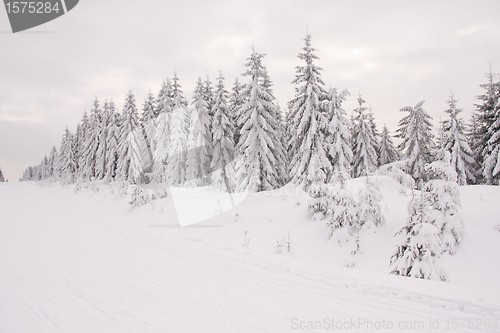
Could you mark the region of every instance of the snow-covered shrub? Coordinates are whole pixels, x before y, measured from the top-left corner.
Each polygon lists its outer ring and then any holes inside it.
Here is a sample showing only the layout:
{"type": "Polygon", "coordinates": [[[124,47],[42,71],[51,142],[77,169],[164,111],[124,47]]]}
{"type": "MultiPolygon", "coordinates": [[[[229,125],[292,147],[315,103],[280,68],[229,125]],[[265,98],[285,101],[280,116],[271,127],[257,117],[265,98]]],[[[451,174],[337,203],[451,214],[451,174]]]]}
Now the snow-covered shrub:
{"type": "Polygon", "coordinates": [[[432,224],[433,218],[429,199],[425,192],[413,197],[408,206],[409,215],[407,224],[398,230],[397,234],[405,234],[406,238],[402,243],[397,246],[395,251],[390,260],[390,273],[397,275],[420,278],[447,281],[447,275],[441,264],[440,256],[441,252],[441,241],[439,235],[440,231],[432,224]]]}
{"type": "Polygon", "coordinates": [[[150,197],[149,193],[147,189],[144,189],[138,186],[136,186],[133,192],[131,201],[129,203],[132,207],[132,209],[139,207],[146,204],[150,202],[150,197]]]}
{"type": "Polygon", "coordinates": [[[308,208],[313,214],[312,219],[315,220],[319,219],[321,220],[325,218],[328,212],[329,198],[329,190],[327,185],[325,184],[326,176],[322,169],[317,169],[314,175],[313,180],[308,192],[310,197],[308,208]]]}
{"type": "Polygon", "coordinates": [[[161,188],[163,189],[154,189],[152,194],[151,197],[152,200],[156,200],[164,198],[168,196],[168,192],[166,188],[161,188]]]}
{"type": "Polygon", "coordinates": [[[274,248],[275,253],[280,254],[284,251],[289,252],[291,251],[291,246],[290,233],[289,231],[288,238],[281,239],[281,243],[278,239],[277,242],[276,246],[275,244],[275,250],[274,248]]]}
{"type": "Polygon", "coordinates": [[[407,160],[402,160],[398,161],[392,163],[386,164],[380,167],[377,172],[378,175],[385,175],[390,177],[395,180],[400,184],[401,184],[404,189],[413,189],[415,182],[411,175],[410,175],[404,171],[407,169],[407,160]]]}

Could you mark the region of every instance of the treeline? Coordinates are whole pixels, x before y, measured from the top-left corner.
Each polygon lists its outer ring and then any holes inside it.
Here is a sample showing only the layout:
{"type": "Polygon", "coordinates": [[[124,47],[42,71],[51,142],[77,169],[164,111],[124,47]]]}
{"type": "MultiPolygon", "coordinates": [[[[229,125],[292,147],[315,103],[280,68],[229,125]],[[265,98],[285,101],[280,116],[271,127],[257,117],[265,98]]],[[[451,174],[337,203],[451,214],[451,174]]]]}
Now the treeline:
{"type": "Polygon", "coordinates": [[[96,97],[89,115],[85,112],[74,134],[66,128],[59,150],[54,147],[38,166],[30,167],[24,172],[22,180],[58,180],[70,184],[79,179],[109,182],[117,180],[135,183],[166,183],[170,185],[199,186],[211,185],[227,190],[240,190],[263,191],[277,188],[290,181],[307,189],[315,179],[315,170],[322,169],[326,182],[331,182],[339,173],[349,177],[358,177],[371,174],[382,165],[402,160],[402,170],[418,181],[427,179],[425,166],[435,160],[436,147],[448,151],[451,157],[450,163],[457,173],[457,184],[499,184],[500,166],[499,146],[500,136],[500,84],[491,72],[470,121],[466,123],[460,116],[462,112],[452,94],[445,111],[449,117],[439,127],[435,136],[431,120],[421,103],[400,109],[406,114],[400,121],[395,136],[401,139],[401,144],[395,146],[388,128],[384,124],[382,131],[378,131],[373,113],[361,95],[357,99],[359,105],[349,117],[341,105],[350,94],[347,90],[326,89],[321,77],[322,69],[314,63],[318,58],[311,44],[311,34],[304,38],[305,44],[298,56],[304,63],[296,68],[295,97],[287,103],[287,110],[281,110],[273,93],[273,85],[263,61],[264,56],[253,49],[246,65],[244,85],[236,78],[230,92],[226,90],[225,81],[221,71],[214,85],[208,76],[204,81],[199,77],[191,102],[186,101],[177,73],[172,80],[165,79],[156,98],[150,91],[143,104],[140,116],[134,94],[129,90],[120,114],[112,99],[101,104],[96,97]]]}

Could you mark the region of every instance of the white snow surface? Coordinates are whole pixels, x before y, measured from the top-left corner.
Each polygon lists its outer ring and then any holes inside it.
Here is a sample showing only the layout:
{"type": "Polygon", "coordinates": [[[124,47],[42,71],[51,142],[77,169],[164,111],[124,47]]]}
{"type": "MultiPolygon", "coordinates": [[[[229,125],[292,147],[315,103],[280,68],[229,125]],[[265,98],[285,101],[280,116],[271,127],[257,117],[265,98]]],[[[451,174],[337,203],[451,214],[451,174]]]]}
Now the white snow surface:
{"type": "MultiPolygon", "coordinates": [[[[500,301],[499,274],[500,234],[498,218],[500,211],[500,186],[461,186],[464,227],[463,239],[454,256],[442,255],[450,282],[432,281],[389,275],[389,260],[397,242],[395,231],[406,223],[408,196],[399,193],[400,185],[388,177],[378,176],[383,198],[380,205],[387,222],[383,227],[366,229],[360,236],[360,253],[352,256],[353,242],[341,246],[328,236],[326,221],[311,220],[307,208],[308,196],[291,185],[276,191],[248,195],[238,207],[238,218],[233,209],[197,224],[180,227],[171,196],[132,210],[127,203],[131,196],[117,199],[108,186],[101,186],[99,193],[87,190],[74,193],[74,186],[42,186],[26,183],[0,183],[0,333],[32,332],[135,332],[231,332],[368,332],[372,331],[411,332],[500,332],[500,301]],[[289,231],[292,250],[281,254],[273,253],[276,242],[288,237],[289,231]],[[251,242],[244,248],[245,230],[251,242]],[[487,320],[498,325],[485,329],[487,320]]],[[[347,184],[352,191],[363,185],[364,179],[353,179],[347,184]]]]}

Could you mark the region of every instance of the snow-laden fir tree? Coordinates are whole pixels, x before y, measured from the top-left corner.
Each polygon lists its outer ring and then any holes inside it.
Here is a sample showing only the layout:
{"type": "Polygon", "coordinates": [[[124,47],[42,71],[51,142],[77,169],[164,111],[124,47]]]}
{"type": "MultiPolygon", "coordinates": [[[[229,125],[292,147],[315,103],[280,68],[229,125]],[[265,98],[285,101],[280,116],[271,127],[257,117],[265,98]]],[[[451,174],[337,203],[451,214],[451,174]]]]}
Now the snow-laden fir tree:
{"type": "MultiPolygon", "coordinates": [[[[328,185],[326,183],[326,176],[321,168],[317,168],[314,175],[312,179],[311,185],[308,191],[310,197],[308,207],[309,211],[313,212],[312,219],[315,220],[321,220],[325,219],[328,213],[329,204],[330,198],[330,193],[328,185]]],[[[313,160],[313,165],[315,163],[313,160]]]]}
{"type": "Polygon", "coordinates": [[[453,255],[456,251],[456,245],[460,242],[463,228],[463,221],[459,212],[460,206],[460,196],[459,187],[457,183],[457,173],[450,163],[451,155],[448,151],[438,150],[436,153],[436,161],[426,165],[425,171],[431,179],[424,186],[423,190],[426,194],[433,211],[431,223],[436,226],[439,231],[439,235],[442,241],[443,250],[453,255]]]}
{"type": "Polygon", "coordinates": [[[203,90],[203,83],[200,76],[197,83],[191,105],[190,104],[191,121],[188,139],[188,147],[186,163],[186,176],[187,184],[194,187],[207,185],[209,182],[208,176],[210,172],[210,166],[212,150],[212,135],[210,131],[210,122],[208,104],[204,99],[203,90]]]}
{"type": "Polygon", "coordinates": [[[286,174],[285,166],[285,151],[281,139],[282,134],[276,106],[273,102],[273,97],[269,92],[269,87],[265,88],[263,84],[266,71],[262,63],[262,58],[266,55],[257,53],[254,49],[246,64],[247,69],[245,74],[250,80],[245,86],[245,94],[249,99],[240,109],[241,123],[240,140],[237,148],[239,153],[238,162],[238,180],[240,188],[258,192],[274,189],[282,185],[286,174]]]}
{"type": "Polygon", "coordinates": [[[303,48],[303,52],[298,54],[298,57],[305,62],[305,66],[296,66],[296,76],[292,83],[299,85],[296,89],[295,97],[291,102],[291,116],[292,126],[288,129],[292,132],[291,137],[290,148],[292,154],[290,164],[292,182],[305,188],[309,188],[310,182],[306,179],[311,178],[315,171],[311,169],[310,164],[313,158],[319,160],[319,166],[327,175],[331,173],[332,167],[327,155],[327,150],[324,145],[325,141],[325,136],[328,126],[328,120],[321,107],[322,101],[326,99],[327,93],[323,87],[324,83],[321,78],[321,68],[314,64],[314,60],[320,59],[313,53],[317,50],[311,46],[311,34],[306,34],[308,35],[304,38],[305,44],[303,48]]]}
{"type": "Polygon", "coordinates": [[[239,142],[240,132],[242,125],[240,119],[241,118],[239,114],[242,105],[247,101],[244,92],[244,87],[239,81],[237,77],[234,83],[232,89],[229,99],[230,112],[232,117],[232,122],[234,125],[234,142],[236,146],[239,142]]]}
{"type": "Polygon", "coordinates": [[[203,84],[203,92],[204,100],[207,102],[208,106],[209,114],[211,120],[214,116],[213,111],[213,106],[215,97],[214,94],[214,89],[209,75],[207,74],[205,80],[203,84]]]}
{"type": "Polygon", "coordinates": [[[398,244],[390,260],[390,274],[426,279],[447,281],[447,275],[442,265],[440,256],[442,251],[438,228],[432,224],[433,220],[430,203],[429,203],[427,194],[418,192],[409,203],[408,208],[409,215],[407,224],[398,230],[397,234],[402,234],[406,237],[398,244]]]}
{"type": "Polygon", "coordinates": [[[129,91],[126,98],[120,121],[120,138],[118,150],[119,157],[117,167],[117,176],[120,180],[127,181],[134,183],[139,179],[143,171],[143,167],[138,150],[142,146],[141,133],[137,109],[134,96],[131,90],[129,91]]]}
{"type": "Polygon", "coordinates": [[[0,182],[5,182],[4,176],[0,167],[0,182]]]}
{"type": "Polygon", "coordinates": [[[154,138],[156,144],[156,148],[153,153],[153,180],[157,183],[166,183],[166,168],[169,149],[170,141],[170,124],[171,112],[165,112],[160,114],[156,120],[156,130],[154,138]]]}
{"type": "Polygon", "coordinates": [[[85,179],[89,179],[96,177],[96,167],[97,153],[100,142],[100,133],[101,111],[97,97],[96,97],[93,103],[93,107],[90,114],[88,121],[88,126],[85,132],[85,136],[83,139],[83,148],[80,165],[81,171],[81,175],[85,179]]]}
{"type": "Polygon", "coordinates": [[[379,153],[379,166],[395,162],[395,161],[399,160],[400,156],[399,152],[394,145],[392,138],[386,125],[384,125],[381,135],[379,147],[378,149],[379,153]]]}
{"type": "Polygon", "coordinates": [[[450,98],[447,102],[449,107],[445,112],[449,114],[449,119],[443,122],[442,131],[443,129],[443,149],[451,153],[451,165],[457,174],[457,183],[460,185],[467,185],[468,181],[475,182],[474,169],[475,162],[473,157],[473,153],[467,141],[465,134],[465,127],[462,118],[458,118],[458,114],[462,112],[462,110],[456,107],[457,102],[451,94],[450,98]]]}
{"type": "Polygon", "coordinates": [[[190,124],[190,116],[188,108],[188,103],[186,99],[182,90],[182,86],[180,84],[180,80],[175,71],[172,86],[172,102],[173,110],[180,108],[184,110],[185,115],[184,116],[184,129],[186,133],[188,133],[190,124]]]}
{"type": "Polygon", "coordinates": [[[187,133],[185,125],[186,121],[186,110],[182,103],[181,104],[179,99],[178,102],[174,104],[176,106],[172,113],[170,121],[170,136],[168,150],[168,154],[166,166],[166,180],[169,185],[182,185],[186,180],[186,165],[187,143],[187,133]]]}
{"type": "Polygon", "coordinates": [[[398,148],[404,153],[404,157],[407,161],[407,171],[417,182],[426,178],[424,169],[426,164],[431,162],[431,151],[436,146],[433,140],[432,127],[430,120],[432,119],[422,107],[424,101],[421,101],[413,107],[409,106],[402,108],[400,112],[408,112],[409,114],[400,120],[397,137],[403,139],[398,148]]]}
{"type": "Polygon", "coordinates": [[[73,183],[75,179],[75,174],[76,168],[74,152],[73,141],[73,136],[67,127],[66,129],[61,142],[61,148],[60,146],[58,161],[56,169],[61,178],[64,183],[73,183]]]}
{"type": "Polygon", "coordinates": [[[228,93],[224,85],[224,79],[221,72],[217,82],[212,109],[213,118],[212,131],[213,144],[212,159],[210,169],[212,170],[211,181],[212,186],[225,191],[231,191],[235,189],[236,175],[232,162],[235,156],[234,135],[234,125],[232,122],[230,111],[227,103],[228,93]]]}
{"type": "Polygon", "coordinates": [[[345,242],[347,238],[355,231],[354,227],[358,224],[358,215],[357,217],[358,210],[356,202],[353,195],[347,187],[345,173],[334,173],[332,177],[332,181],[334,184],[330,191],[331,200],[329,201],[328,214],[330,218],[326,225],[331,229],[331,235],[334,236],[337,232],[338,236],[337,242],[341,243],[345,242]]]}
{"type": "Polygon", "coordinates": [[[107,169],[106,164],[107,142],[107,133],[110,117],[109,105],[107,99],[106,99],[103,105],[103,107],[99,115],[99,123],[97,124],[98,134],[98,145],[96,153],[95,168],[95,179],[104,179],[107,169]]]}
{"type": "Polygon", "coordinates": [[[325,101],[326,105],[327,113],[329,117],[328,134],[326,138],[326,143],[328,147],[328,154],[334,173],[342,173],[346,176],[351,174],[351,166],[353,155],[350,144],[351,138],[350,128],[352,125],[346,113],[341,106],[343,102],[349,94],[348,90],[343,90],[339,93],[335,88],[330,88],[327,101],[325,101]]]}
{"type": "Polygon", "coordinates": [[[358,202],[357,223],[354,228],[357,232],[358,231],[364,228],[370,228],[373,226],[378,227],[385,224],[385,221],[380,204],[382,197],[380,190],[377,183],[368,177],[366,177],[364,185],[358,196],[358,202]]]}
{"type": "Polygon", "coordinates": [[[119,156],[120,128],[120,115],[117,111],[113,100],[111,100],[108,105],[108,121],[106,133],[106,164],[105,180],[108,182],[112,181],[116,175],[119,156]]]}
{"type": "Polygon", "coordinates": [[[377,126],[376,124],[374,115],[372,111],[372,110],[371,106],[367,115],[367,120],[370,126],[370,128],[373,134],[375,145],[375,149],[377,153],[377,156],[381,155],[378,149],[380,145],[381,132],[380,134],[378,131],[377,126]]]}
{"type": "Polygon", "coordinates": [[[359,94],[358,101],[359,106],[355,110],[355,116],[353,144],[353,151],[354,155],[353,162],[353,171],[354,177],[359,177],[371,174],[376,169],[378,162],[378,158],[376,150],[377,145],[374,130],[368,116],[367,108],[363,106],[365,102],[359,94]]]}

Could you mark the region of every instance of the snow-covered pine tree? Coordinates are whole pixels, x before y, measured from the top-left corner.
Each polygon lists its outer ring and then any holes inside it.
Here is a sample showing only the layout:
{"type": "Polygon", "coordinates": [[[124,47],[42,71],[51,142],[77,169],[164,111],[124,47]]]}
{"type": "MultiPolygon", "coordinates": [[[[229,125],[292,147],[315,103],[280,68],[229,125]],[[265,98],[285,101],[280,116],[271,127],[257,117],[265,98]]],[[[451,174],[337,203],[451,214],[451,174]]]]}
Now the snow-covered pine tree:
{"type": "Polygon", "coordinates": [[[489,132],[491,136],[487,143],[487,147],[485,149],[487,153],[484,163],[483,177],[485,177],[487,184],[500,185],[500,99],[498,99],[495,108],[495,121],[491,127],[489,128],[489,132]]]}
{"type": "Polygon", "coordinates": [[[247,69],[244,75],[248,76],[250,80],[245,86],[245,95],[249,97],[248,101],[241,107],[240,111],[242,127],[240,134],[240,140],[237,148],[239,153],[238,164],[238,181],[240,188],[258,192],[274,189],[282,185],[286,174],[285,151],[281,139],[281,129],[279,124],[278,113],[268,88],[263,87],[265,69],[262,63],[262,58],[266,55],[257,53],[254,49],[246,64],[247,69]]]}
{"type": "Polygon", "coordinates": [[[456,252],[456,246],[460,241],[463,228],[463,222],[459,213],[460,205],[460,194],[459,187],[457,183],[457,173],[450,163],[451,155],[449,151],[439,150],[436,153],[436,160],[425,167],[426,172],[431,179],[424,186],[423,190],[427,196],[429,203],[434,211],[432,217],[431,223],[437,227],[439,231],[439,235],[442,241],[443,250],[451,254],[456,252]]]}
{"type": "Polygon", "coordinates": [[[359,177],[368,175],[376,169],[378,162],[378,158],[376,150],[377,144],[373,128],[368,116],[367,108],[363,106],[365,102],[359,94],[358,101],[359,106],[355,110],[355,122],[354,126],[353,149],[354,156],[353,161],[353,171],[354,177],[359,177]]]}
{"type": "Polygon", "coordinates": [[[156,120],[156,130],[154,138],[156,144],[156,148],[153,153],[153,178],[156,183],[164,183],[167,181],[166,174],[166,168],[169,149],[170,139],[170,124],[171,112],[162,112],[156,120]]]}
{"type": "Polygon", "coordinates": [[[399,160],[400,156],[399,152],[394,145],[392,138],[385,123],[381,135],[380,143],[378,151],[379,151],[379,166],[391,163],[399,160]]]}
{"type": "Polygon", "coordinates": [[[357,223],[354,228],[357,232],[363,228],[369,228],[372,226],[378,227],[385,224],[385,219],[382,213],[382,210],[380,205],[380,201],[382,197],[380,190],[377,183],[372,180],[367,176],[364,185],[359,195],[357,218],[358,216],[357,223]]]}
{"type": "Polygon", "coordinates": [[[117,167],[117,177],[121,180],[136,183],[139,179],[143,171],[143,167],[138,150],[141,146],[141,141],[142,133],[140,127],[137,108],[135,102],[135,98],[131,90],[129,91],[126,97],[125,103],[120,121],[120,137],[118,151],[119,157],[117,167]]]}
{"type": "Polygon", "coordinates": [[[214,94],[214,88],[212,87],[212,83],[210,79],[210,77],[207,72],[206,78],[204,82],[203,94],[204,98],[208,105],[208,107],[210,119],[213,119],[214,116],[213,111],[213,106],[215,97],[214,94]]]}
{"type": "Polygon", "coordinates": [[[482,149],[481,142],[482,142],[479,131],[480,127],[480,115],[477,109],[474,109],[472,112],[471,117],[469,121],[466,125],[466,135],[468,143],[473,153],[473,157],[475,162],[475,167],[473,170],[474,182],[470,181],[470,184],[480,184],[483,182],[482,169],[482,149]]]}
{"type": "Polygon", "coordinates": [[[239,142],[240,132],[242,126],[239,113],[243,104],[247,102],[246,96],[244,94],[244,85],[240,84],[238,78],[236,78],[234,83],[232,89],[229,99],[230,111],[232,118],[232,122],[234,125],[234,142],[236,146],[239,142]]]}
{"type": "Polygon", "coordinates": [[[314,64],[314,60],[320,59],[313,52],[317,51],[311,45],[311,35],[308,33],[304,39],[305,45],[302,52],[297,56],[307,64],[296,67],[296,78],[291,82],[300,86],[296,88],[295,98],[291,101],[292,105],[290,118],[291,117],[293,123],[289,130],[292,131],[290,146],[292,154],[290,164],[292,182],[307,189],[310,184],[307,179],[316,170],[311,170],[310,165],[311,159],[314,158],[319,161],[319,166],[327,175],[331,173],[332,167],[327,155],[327,150],[324,145],[325,141],[325,136],[328,126],[328,121],[321,107],[321,102],[326,99],[327,93],[323,87],[324,83],[321,78],[321,68],[314,64]]]}
{"type": "Polygon", "coordinates": [[[88,126],[85,132],[85,136],[83,139],[83,149],[81,157],[82,160],[81,165],[81,174],[83,178],[89,180],[96,176],[96,167],[97,153],[100,142],[100,133],[101,111],[97,97],[96,97],[93,103],[93,108],[91,109],[91,113],[88,120],[88,126]]]}
{"type": "MultiPolygon", "coordinates": [[[[310,197],[308,207],[309,211],[313,212],[312,219],[315,220],[321,220],[325,219],[328,213],[329,204],[330,198],[330,192],[327,184],[326,183],[326,176],[321,168],[317,168],[313,177],[311,181],[311,185],[308,191],[310,197]]],[[[313,162],[314,165],[317,162],[313,162]]]]}
{"type": "Polygon", "coordinates": [[[191,122],[188,139],[188,148],[186,162],[186,178],[188,186],[203,186],[209,183],[210,166],[212,150],[212,135],[210,131],[210,122],[208,104],[204,99],[203,88],[203,83],[200,76],[197,82],[192,102],[190,106],[191,118],[191,122]]]}
{"type": "Polygon", "coordinates": [[[120,127],[121,129],[120,120],[120,115],[117,111],[113,100],[111,100],[108,105],[108,113],[109,111],[108,120],[108,125],[106,133],[106,164],[105,180],[109,182],[115,179],[117,171],[117,166],[119,157],[120,135],[120,127]]]}
{"type": "Polygon", "coordinates": [[[190,122],[190,116],[188,108],[188,103],[186,99],[182,90],[182,86],[180,84],[180,80],[175,71],[174,75],[172,87],[172,105],[174,110],[178,108],[182,108],[185,112],[184,119],[185,123],[184,125],[184,129],[186,133],[186,137],[187,139],[187,134],[189,130],[190,122]]]}
{"type": "Polygon", "coordinates": [[[342,103],[350,93],[346,90],[343,90],[339,93],[334,87],[329,90],[328,98],[325,102],[329,119],[328,134],[326,138],[326,142],[328,147],[328,155],[334,172],[346,174],[344,175],[347,176],[351,174],[353,154],[350,146],[351,136],[350,128],[352,125],[346,113],[341,107],[342,103]]]}
{"type": "Polygon", "coordinates": [[[465,134],[465,126],[462,119],[457,116],[463,111],[456,107],[457,102],[454,98],[452,94],[447,102],[449,107],[445,112],[449,114],[449,119],[443,122],[442,131],[443,129],[443,149],[451,153],[451,165],[457,174],[457,183],[460,185],[467,185],[467,181],[475,182],[474,169],[475,162],[472,151],[467,141],[465,134]]]}
{"type": "Polygon", "coordinates": [[[166,166],[166,180],[169,185],[183,185],[186,179],[186,165],[187,143],[187,133],[185,125],[186,121],[186,112],[181,99],[177,95],[177,102],[174,102],[174,109],[171,116],[170,129],[170,136],[168,150],[168,154],[166,166]]]}
{"type": "Polygon", "coordinates": [[[409,215],[407,224],[398,230],[397,234],[404,234],[406,237],[396,248],[390,260],[390,274],[420,278],[447,281],[447,274],[442,266],[440,256],[442,251],[438,228],[432,224],[433,219],[430,209],[430,204],[426,194],[418,192],[409,203],[408,208],[409,215]]]}
{"type": "Polygon", "coordinates": [[[228,93],[224,85],[224,79],[221,71],[220,73],[214,95],[214,99],[212,107],[213,120],[212,129],[213,147],[212,160],[210,166],[212,171],[211,180],[211,185],[225,191],[233,191],[235,187],[236,174],[232,162],[234,158],[235,150],[233,139],[234,137],[234,124],[232,123],[231,114],[227,103],[228,93]]]}
{"type": "MultiPolygon", "coordinates": [[[[4,176],[0,167],[0,182],[5,182],[4,176]]],[[[24,180],[24,175],[23,178],[24,180]]]]}
{"type": "Polygon", "coordinates": [[[75,179],[75,173],[76,169],[74,152],[73,141],[73,136],[67,127],[62,139],[58,161],[57,166],[58,173],[59,173],[61,178],[64,183],[73,183],[75,179]]]}
{"type": "Polygon", "coordinates": [[[426,164],[431,162],[431,150],[436,147],[433,140],[432,127],[430,120],[432,119],[422,107],[424,101],[421,101],[413,107],[409,106],[402,108],[400,112],[409,112],[409,114],[400,120],[396,136],[402,139],[401,143],[398,147],[404,154],[404,158],[407,159],[407,172],[417,181],[427,178],[426,177],[424,168],[426,164]]]}

